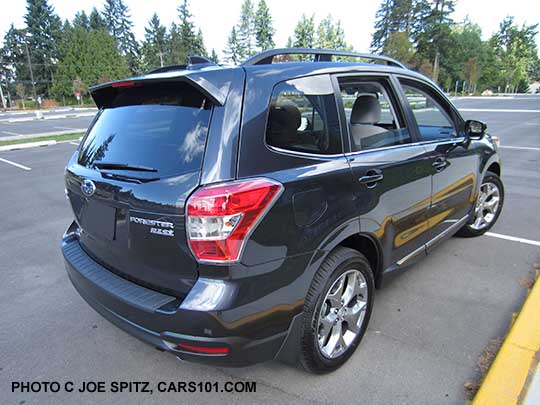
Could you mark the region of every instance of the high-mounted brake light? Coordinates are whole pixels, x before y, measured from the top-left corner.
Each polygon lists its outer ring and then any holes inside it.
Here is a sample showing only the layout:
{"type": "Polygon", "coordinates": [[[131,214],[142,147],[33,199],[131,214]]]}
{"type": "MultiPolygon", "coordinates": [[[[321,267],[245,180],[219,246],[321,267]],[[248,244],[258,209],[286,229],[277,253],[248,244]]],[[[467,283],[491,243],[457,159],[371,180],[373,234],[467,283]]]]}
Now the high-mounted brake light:
{"type": "Polygon", "coordinates": [[[111,85],[114,88],[127,87],[131,87],[135,85],[135,81],[125,81],[121,82],[116,82],[111,85]]]}
{"type": "Polygon", "coordinates": [[[238,181],[204,187],[195,192],[188,200],[186,221],[188,238],[190,247],[196,259],[203,262],[228,263],[238,261],[246,241],[259,222],[277,199],[284,188],[281,184],[268,179],[259,178],[238,181]]]}

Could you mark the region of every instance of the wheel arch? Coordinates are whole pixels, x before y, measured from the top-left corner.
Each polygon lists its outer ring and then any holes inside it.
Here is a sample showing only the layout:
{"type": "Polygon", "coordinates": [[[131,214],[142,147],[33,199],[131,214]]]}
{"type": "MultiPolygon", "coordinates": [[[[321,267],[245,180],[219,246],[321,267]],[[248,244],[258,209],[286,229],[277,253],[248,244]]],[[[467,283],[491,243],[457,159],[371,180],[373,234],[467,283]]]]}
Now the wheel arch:
{"type": "Polygon", "coordinates": [[[499,162],[495,161],[496,162],[493,162],[488,166],[486,171],[492,172],[496,174],[500,177],[501,175],[501,167],[499,162]]]}

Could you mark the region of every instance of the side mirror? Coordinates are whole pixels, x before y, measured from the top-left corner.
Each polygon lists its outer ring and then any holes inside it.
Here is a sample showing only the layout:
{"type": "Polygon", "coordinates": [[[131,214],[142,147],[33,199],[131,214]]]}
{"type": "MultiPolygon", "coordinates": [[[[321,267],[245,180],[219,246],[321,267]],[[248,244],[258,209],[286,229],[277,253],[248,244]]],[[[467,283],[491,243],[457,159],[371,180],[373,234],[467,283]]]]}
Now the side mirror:
{"type": "Polygon", "coordinates": [[[487,125],[483,122],[475,120],[467,120],[465,123],[465,132],[467,136],[473,139],[482,139],[485,134],[487,127],[487,125]]]}

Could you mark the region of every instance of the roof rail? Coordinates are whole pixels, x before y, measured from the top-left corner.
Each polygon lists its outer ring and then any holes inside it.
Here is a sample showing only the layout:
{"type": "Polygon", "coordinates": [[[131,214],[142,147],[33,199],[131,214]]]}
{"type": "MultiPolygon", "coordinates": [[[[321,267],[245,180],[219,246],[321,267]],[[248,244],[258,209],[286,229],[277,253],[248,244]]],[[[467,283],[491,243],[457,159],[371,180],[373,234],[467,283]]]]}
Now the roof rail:
{"type": "Polygon", "coordinates": [[[271,64],[274,57],[279,55],[302,54],[309,54],[314,55],[314,62],[324,62],[331,61],[332,56],[355,57],[377,61],[385,61],[387,65],[394,66],[406,69],[405,65],[394,59],[386,56],[348,51],[311,48],[280,48],[278,49],[273,49],[262,52],[251,57],[241,64],[243,66],[249,66],[267,64],[271,64]]]}
{"type": "Polygon", "coordinates": [[[214,62],[207,58],[202,56],[195,55],[191,56],[191,54],[188,58],[188,64],[177,64],[161,67],[146,73],[147,74],[161,73],[166,72],[180,70],[195,70],[207,66],[212,66],[216,65],[214,62]]]}

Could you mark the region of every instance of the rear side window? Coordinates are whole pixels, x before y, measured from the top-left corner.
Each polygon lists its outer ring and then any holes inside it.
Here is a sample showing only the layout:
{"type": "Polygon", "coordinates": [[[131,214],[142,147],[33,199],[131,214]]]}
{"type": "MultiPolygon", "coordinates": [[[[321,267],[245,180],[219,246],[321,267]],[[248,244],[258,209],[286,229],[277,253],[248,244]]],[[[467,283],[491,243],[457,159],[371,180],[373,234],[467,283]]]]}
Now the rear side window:
{"type": "Polygon", "coordinates": [[[266,141],[268,145],[278,148],[298,152],[329,155],[342,153],[341,133],[332,85],[328,76],[316,76],[292,80],[278,84],[274,89],[270,106],[266,134],[266,141]]]}
{"type": "Polygon", "coordinates": [[[179,174],[199,170],[201,166],[211,112],[211,105],[204,96],[187,84],[181,83],[172,84],[168,83],[128,87],[117,92],[109,103],[110,107],[101,111],[97,120],[81,146],[78,161],[81,165],[92,168],[105,164],[120,164],[154,169],[148,173],[142,172],[137,175],[151,177],[179,174]]]}

